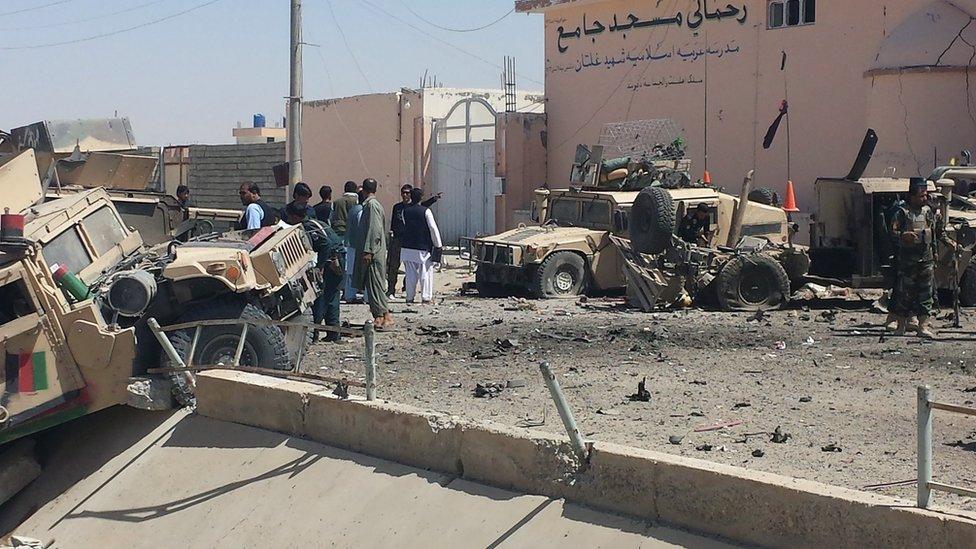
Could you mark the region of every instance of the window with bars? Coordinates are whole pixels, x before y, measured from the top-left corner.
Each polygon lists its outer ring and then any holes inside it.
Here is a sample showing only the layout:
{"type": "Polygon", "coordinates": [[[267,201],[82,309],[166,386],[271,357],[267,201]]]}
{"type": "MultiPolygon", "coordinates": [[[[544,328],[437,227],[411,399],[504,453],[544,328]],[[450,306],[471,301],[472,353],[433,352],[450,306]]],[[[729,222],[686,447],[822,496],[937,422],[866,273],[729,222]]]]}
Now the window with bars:
{"type": "Polygon", "coordinates": [[[767,14],[767,25],[769,29],[813,24],[816,20],[816,0],[769,0],[767,14]]]}

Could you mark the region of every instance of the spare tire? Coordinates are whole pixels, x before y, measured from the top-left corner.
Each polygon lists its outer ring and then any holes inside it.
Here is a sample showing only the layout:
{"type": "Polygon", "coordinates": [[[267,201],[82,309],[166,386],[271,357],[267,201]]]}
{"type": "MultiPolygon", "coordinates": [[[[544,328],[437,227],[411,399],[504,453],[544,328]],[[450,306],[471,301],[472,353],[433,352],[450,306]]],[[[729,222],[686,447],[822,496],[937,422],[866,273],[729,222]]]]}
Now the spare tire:
{"type": "Polygon", "coordinates": [[[777,192],[771,188],[763,187],[759,187],[751,191],[748,196],[749,201],[772,206],[779,206],[779,197],[777,192]]]}
{"type": "Polygon", "coordinates": [[[786,272],[780,263],[768,254],[759,253],[738,255],[729,260],[722,268],[715,280],[715,287],[718,304],[723,310],[750,311],[775,308],[784,304],[789,300],[790,282],[786,272]]]}
{"type": "Polygon", "coordinates": [[[675,228],[675,207],[672,197],[666,190],[656,187],[647,187],[640,192],[635,200],[632,208],[629,229],[630,239],[637,252],[655,254],[664,251],[670,244],[675,228]]]}

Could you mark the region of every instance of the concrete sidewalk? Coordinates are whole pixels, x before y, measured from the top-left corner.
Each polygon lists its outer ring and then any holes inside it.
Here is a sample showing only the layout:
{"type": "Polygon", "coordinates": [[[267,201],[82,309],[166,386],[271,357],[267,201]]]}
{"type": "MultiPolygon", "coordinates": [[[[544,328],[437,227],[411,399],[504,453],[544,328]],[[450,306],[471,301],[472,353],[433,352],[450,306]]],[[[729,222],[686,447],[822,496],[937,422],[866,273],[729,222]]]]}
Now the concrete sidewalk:
{"type": "MultiPolygon", "coordinates": [[[[386,461],[263,430],[180,413],[173,414],[131,447],[105,461],[102,466],[44,505],[16,530],[18,534],[56,542],[55,547],[294,547],[298,546],[419,547],[729,547],[724,543],[543,497],[520,494],[386,461]]],[[[72,465],[68,451],[61,451],[47,464],[61,470],[72,465]]],[[[77,456],[98,448],[71,448],[77,456]]],[[[43,485],[32,490],[45,493],[43,485]]],[[[96,435],[88,444],[98,444],[96,435]]]]}

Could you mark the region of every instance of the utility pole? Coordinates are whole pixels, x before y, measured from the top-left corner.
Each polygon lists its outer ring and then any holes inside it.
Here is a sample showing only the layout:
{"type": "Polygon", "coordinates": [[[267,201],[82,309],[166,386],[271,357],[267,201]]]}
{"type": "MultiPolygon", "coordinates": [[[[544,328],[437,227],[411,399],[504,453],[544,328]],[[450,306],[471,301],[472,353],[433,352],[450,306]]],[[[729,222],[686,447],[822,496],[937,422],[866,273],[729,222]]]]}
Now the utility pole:
{"type": "Polygon", "coordinates": [[[290,84],[287,134],[289,157],[289,197],[296,184],[302,181],[302,157],[301,140],[302,118],[302,37],[301,0],[291,0],[290,64],[290,84]]]}

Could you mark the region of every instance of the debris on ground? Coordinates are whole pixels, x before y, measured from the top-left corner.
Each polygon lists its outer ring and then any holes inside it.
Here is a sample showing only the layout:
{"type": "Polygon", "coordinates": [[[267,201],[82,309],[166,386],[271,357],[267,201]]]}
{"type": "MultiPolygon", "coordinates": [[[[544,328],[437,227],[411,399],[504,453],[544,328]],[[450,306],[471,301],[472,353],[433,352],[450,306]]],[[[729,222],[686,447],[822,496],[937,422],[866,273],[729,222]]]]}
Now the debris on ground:
{"type": "Polygon", "coordinates": [[[729,428],[741,425],[745,422],[738,420],[735,421],[721,422],[719,423],[699,426],[694,429],[694,432],[698,433],[712,431],[720,430],[725,428],[729,428]]]}
{"type": "Polygon", "coordinates": [[[506,388],[518,388],[525,387],[527,383],[523,380],[517,379],[506,380],[506,388]]]}
{"type": "Polygon", "coordinates": [[[781,426],[777,426],[772,434],[771,442],[779,444],[786,443],[792,436],[791,434],[783,431],[781,426]]]}
{"type": "Polygon", "coordinates": [[[531,311],[536,310],[537,307],[535,303],[524,298],[511,298],[509,306],[505,306],[503,310],[508,311],[531,311]]]}
{"type": "Polygon", "coordinates": [[[764,457],[765,453],[764,451],[760,449],[755,449],[757,450],[753,450],[751,454],[753,457],[760,458],[764,457]]]}
{"type": "Polygon", "coordinates": [[[804,396],[799,398],[799,402],[804,403],[808,403],[812,401],[812,397],[808,396],[804,396]]]}
{"type": "Polygon", "coordinates": [[[833,452],[837,453],[842,452],[842,449],[836,444],[834,443],[830,443],[822,447],[822,451],[825,452],[833,452]]]}
{"type": "Polygon", "coordinates": [[[501,356],[499,353],[489,351],[477,350],[471,353],[471,357],[480,360],[485,360],[497,358],[501,356]]]}
{"type": "Polygon", "coordinates": [[[685,437],[684,433],[683,435],[673,435],[669,436],[668,440],[670,444],[675,445],[680,445],[683,440],[685,437]]]}
{"type": "Polygon", "coordinates": [[[343,380],[337,382],[336,386],[333,391],[332,394],[343,400],[348,399],[349,397],[349,388],[348,383],[343,380]]]}
{"type": "Polygon", "coordinates": [[[608,416],[618,416],[621,414],[619,410],[612,408],[601,408],[596,411],[597,414],[608,416]]]}
{"type": "Polygon", "coordinates": [[[505,388],[503,383],[488,382],[483,384],[478,383],[473,390],[473,396],[479,398],[493,398],[499,395],[505,388]]]}
{"type": "Polygon", "coordinates": [[[713,450],[713,445],[705,443],[706,444],[697,445],[695,448],[696,451],[709,452],[713,450]]]}
{"type": "Polygon", "coordinates": [[[498,349],[507,351],[515,349],[519,347],[519,340],[511,338],[505,339],[495,339],[495,345],[498,349]]]}
{"type": "Polygon", "coordinates": [[[646,388],[646,376],[638,383],[637,392],[633,394],[628,396],[629,401],[642,402],[649,402],[651,399],[651,394],[646,388]]]}

